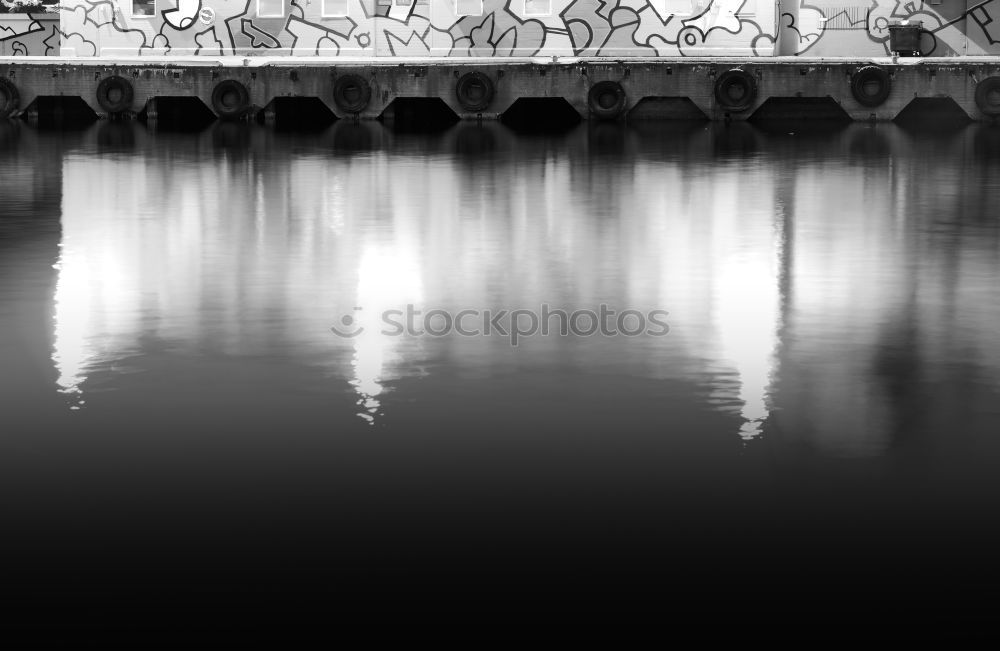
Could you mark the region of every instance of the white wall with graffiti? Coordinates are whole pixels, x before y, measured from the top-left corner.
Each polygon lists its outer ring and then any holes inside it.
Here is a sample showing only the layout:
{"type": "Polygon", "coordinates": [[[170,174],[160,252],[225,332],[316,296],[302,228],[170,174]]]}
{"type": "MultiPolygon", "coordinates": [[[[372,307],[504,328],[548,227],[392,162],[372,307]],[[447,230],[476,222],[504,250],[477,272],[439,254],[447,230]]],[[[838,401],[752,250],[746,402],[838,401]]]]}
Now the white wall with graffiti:
{"type": "Polygon", "coordinates": [[[62,0],[0,0],[0,56],[122,56],[166,55],[365,56],[678,56],[729,55],[888,56],[890,24],[906,21],[923,23],[922,50],[926,56],[1000,55],[1000,0],[855,0],[853,5],[841,0],[62,0]]]}
{"type": "Polygon", "coordinates": [[[842,0],[783,0],[780,4],[780,53],[813,56],[885,56],[889,54],[890,25],[897,23],[922,23],[921,52],[926,56],[1000,55],[1000,22],[994,22],[994,17],[1000,17],[1000,0],[871,0],[847,4],[842,0]]]}
{"type": "Polygon", "coordinates": [[[60,47],[60,15],[57,0],[0,0],[0,56],[43,56],[58,55],[60,47]]]}
{"type": "Polygon", "coordinates": [[[775,4],[766,0],[65,0],[62,5],[62,55],[67,56],[211,55],[324,56],[674,56],[704,54],[766,56],[774,53],[778,21],[775,4]]]}

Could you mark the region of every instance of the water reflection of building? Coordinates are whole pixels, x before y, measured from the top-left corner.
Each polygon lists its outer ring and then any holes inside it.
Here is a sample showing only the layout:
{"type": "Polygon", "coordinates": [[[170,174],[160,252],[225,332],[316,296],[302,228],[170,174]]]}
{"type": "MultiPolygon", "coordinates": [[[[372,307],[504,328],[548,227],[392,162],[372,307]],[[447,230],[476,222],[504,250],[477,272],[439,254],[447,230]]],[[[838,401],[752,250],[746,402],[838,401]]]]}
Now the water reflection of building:
{"type": "MultiPolygon", "coordinates": [[[[395,377],[423,372],[421,357],[447,356],[449,365],[477,374],[502,366],[566,359],[581,368],[623,370],[652,377],[685,376],[712,385],[718,403],[731,406],[755,424],[764,418],[776,310],[775,243],[771,214],[745,207],[773,205],[773,184],[764,170],[748,174],[739,164],[703,166],[643,156],[624,166],[626,150],[610,153],[614,161],[588,156],[585,129],[564,140],[494,152],[487,158],[402,149],[333,156],[314,143],[288,159],[271,154],[269,132],[250,131],[240,146],[207,148],[201,140],[137,140],[135,153],[110,156],[69,155],[64,162],[64,237],[57,300],[56,357],[64,390],[78,390],[88,368],[126,357],[144,335],[239,356],[281,347],[315,363],[337,366],[350,353],[350,377],[366,419],[378,415],[381,395],[395,377]],[[513,356],[504,338],[410,339],[380,335],[379,313],[412,303],[419,309],[554,307],[591,310],[603,302],[617,309],[669,309],[674,332],[664,339],[530,339],[523,344],[531,356],[513,356]],[[341,342],[328,331],[344,314],[355,315],[363,334],[341,342]]],[[[491,130],[484,142],[495,144],[505,134],[491,130]]]]}
{"type": "MultiPolygon", "coordinates": [[[[921,346],[920,365],[943,358],[949,345],[926,338],[944,299],[985,315],[991,309],[953,290],[995,262],[995,250],[985,251],[973,269],[963,267],[976,257],[948,260],[911,216],[921,185],[879,146],[856,151],[853,132],[813,144],[805,137],[767,136],[742,127],[618,131],[615,140],[584,127],[564,137],[516,141],[498,127],[465,126],[437,137],[393,135],[376,125],[339,125],[324,135],[298,138],[222,125],[202,137],[117,139],[115,150],[96,157],[86,149],[64,158],[64,248],[56,297],[56,357],[64,389],[79,389],[89,369],[123,361],[148,336],[175,347],[237,355],[275,354],[322,368],[356,394],[360,415],[375,423],[399,379],[435,372],[474,376],[563,365],[583,371],[657,379],[678,378],[704,388],[705,399],[740,418],[739,434],[747,440],[764,433],[807,440],[826,450],[849,454],[871,454],[887,446],[894,402],[875,368],[893,368],[894,360],[872,361],[901,330],[886,326],[886,318],[916,323],[909,346],[921,346]],[[408,338],[382,335],[379,314],[384,309],[536,308],[542,303],[571,310],[597,307],[669,310],[670,335],[662,338],[527,338],[515,352],[503,337],[408,338]],[[342,340],[329,331],[345,315],[355,316],[363,334],[342,340]],[[935,266],[951,265],[950,276],[929,271],[935,266]],[[815,156],[815,146],[835,149],[815,156]]],[[[972,319],[973,341],[985,342],[978,315],[972,319]]],[[[906,140],[888,141],[885,148],[904,147],[906,140]]]]}
{"type": "Polygon", "coordinates": [[[976,129],[944,138],[914,137],[892,127],[861,128],[842,141],[834,162],[793,160],[791,204],[794,216],[793,259],[785,292],[778,421],[774,433],[816,446],[826,452],[851,456],[876,454],[919,436],[948,430],[953,425],[934,421],[949,413],[952,418],[970,418],[984,407],[948,405],[946,396],[952,393],[981,393],[983,377],[993,376],[992,385],[997,388],[998,358],[989,319],[997,317],[997,291],[985,288],[998,267],[997,230],[977,228],[971,221],[983,212],[982,192],[997,193],[997,183],[967,173],[984,165],[971,147],[982,134],[976,129]],[[975,237],[959,242],[948,233],[972,229],[980,236],[992,232],[992,245],[975,237]],[[852,166],[836,163],[850,156],[852,166]]]}
{"type": "MultiPolygon", "coordinates": [[[[61,397],[53,396],[50,388],[54,373],[48,361],[51,353],[50,325],[52,316],[49,294],[56,273],[52,267],[58,253],[61,186],[60,146],[74,146],[76,134],[40,134],[18,122],[0,120],[0,265],[0,331],[4,335],[0,343],[0,357],[3,361],[3,371],[0,375],[0,392],[7,406],[48,404],[61,397]]],[[[41,417],[29,423],[10,415],[7,430],[11,435],[32,425],[43,427],[41,417]]]]}

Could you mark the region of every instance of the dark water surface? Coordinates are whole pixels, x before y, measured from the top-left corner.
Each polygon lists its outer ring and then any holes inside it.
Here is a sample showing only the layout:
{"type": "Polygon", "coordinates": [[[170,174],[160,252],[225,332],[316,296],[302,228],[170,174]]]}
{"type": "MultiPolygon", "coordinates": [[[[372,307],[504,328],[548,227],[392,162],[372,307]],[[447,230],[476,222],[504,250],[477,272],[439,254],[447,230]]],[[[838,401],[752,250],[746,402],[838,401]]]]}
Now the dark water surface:
{"type": "Polygon", "coordinates": [[[344,122],[308,135],[221,123],[195,134],[155,133],[141,126],[108,123],[77,131],[49,131],[0,122],[0,469],[4,602],[10,628],[74,633],[159,631],[307,637],[465,635],[486,639],[522,634],[530,623],[549,636],[853,636],[871,625],[878,635],[974,635],[993,630],[1000,580],[1000,129],[977,127],[945,133],[915,133],[889,124],[820,132],[696,125],[582,126],[561,135],[519,135],[502,126],[463,124],[438,134],[410,134],[344,122]],[[525,336],[515,347],[503,335],[385,335],[377,327],[383,309],[537,309],[543,304],[562,310],[666,310],[666,336],[525,336]],[[346,314],[365,330],[354,338],[334,334],[346,314]]]}

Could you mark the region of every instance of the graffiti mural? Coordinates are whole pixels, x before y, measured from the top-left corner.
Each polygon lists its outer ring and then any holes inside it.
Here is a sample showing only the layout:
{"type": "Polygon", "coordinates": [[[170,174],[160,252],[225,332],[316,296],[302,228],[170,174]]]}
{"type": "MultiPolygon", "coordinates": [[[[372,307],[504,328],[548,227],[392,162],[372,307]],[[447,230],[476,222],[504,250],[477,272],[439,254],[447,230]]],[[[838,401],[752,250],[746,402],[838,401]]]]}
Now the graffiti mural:
{"type": "Polygon", "coordinates": [[[68,0],[61,5],[63,54],[67,56],[215,55],[320,56],[462,56],[484,57],[537,56],[679,56],[696,54],[771,55],[775,49],[777,17],[775,7],[764,0],[68,0]]]}
{"type": "Polygon", "coordinates": [[[55,55],[59,53],[58,33],[60,20],[57,8],[39,0],[0,0],[0,56],[18,57],[23,56],[40,56],[55,55]]]}
{"type": "Polygon", "coordinates": [[[841,0],[787,0],[780,3],[780,54],[807,54],[811,56],[886,56],[890,54],[890,24],[920,22],[923,32],[921,43],[922,53],[927,56],[1000,55],[1000,26],[993,21],[1000,13],[1000,0],[932,0],[928,2],[917,0],[873,0],[845,6],[841,0]]]}

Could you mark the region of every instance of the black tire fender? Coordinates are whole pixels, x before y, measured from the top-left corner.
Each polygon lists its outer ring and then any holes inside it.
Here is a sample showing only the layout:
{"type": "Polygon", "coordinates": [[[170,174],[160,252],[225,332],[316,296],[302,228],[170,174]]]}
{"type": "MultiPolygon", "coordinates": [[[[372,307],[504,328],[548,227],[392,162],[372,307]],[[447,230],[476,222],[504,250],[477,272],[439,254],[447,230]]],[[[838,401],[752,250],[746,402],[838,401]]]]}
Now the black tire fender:
{"type": "Polygon", "coordinates": [[[975,101],[977,106],[983,114],[993,117],[1000,116],[1000,77],[996,76],[992,76],[982,80],[976,85],[975,94],[975,101]]]}
{"type": "Polygon", "coordinates": [[[458,103],[464,110],[475,113],[481,112],[488,108],[493,99],[495,92],[495,87],[493,81],[483,73],[475,71],[462,75],[456,83],[455,90],[458,103]]]}
{"type": "Polygon", "coordinates": [[[714,84],[714,95],[719,106],[729,112],[742,112],[751,108],[757,96],[757,83],[755,77],[749,72],[740,68],[735,68],[726,71],[719,75],[714,84]]]}
{"type": "Polygon", "coordinates": [[[369,82],[361,76],[356,74],[346,74],[336,77],[333,86],[333,98],[336,105],[342,112],[355,114],[359,113],[367,107],[370,101],[372,91],[369,82]]]}
{"type": "Polygon", "coordinates": [[[615,81],[605,80],[593,84],[588,93],[588,105],[592,114],[601,120],[614,120],[620,117],[626,110],[628,98],[625,90],[620,83],[615,81]]]}
{"type": "Polygon", "coordinates": [[[212,106],[217,115],[223,119],[239,119],[250,109],[249,92],[243,84],[237,80],[229,79],[218,83],[213,90],[211,98],[212,106]]]}
{"type": "Polygon", "coordinates": [[[116,75],[101,80],[96,91],[97,102],[104,111],[110,114],[114,114],[129,110],[131,108],[134,96],[134,89],[131,83],[123,77],[116,75]]]}
{"type": "Polygon", "coordinates": [[[7,78],[0,77],[0,118],[7,118],[19,108],[20,96],[17,87],[7,78]]]}
{"type": "Polygon", "coordinates": [[[860,68],[852,74],[850,83],[852,95],[859,104],[868,107],[876,107],[884,103],[891,93],[891,80],[889,74],[884,68],[874,65],[868,65],[860,68]]]}

